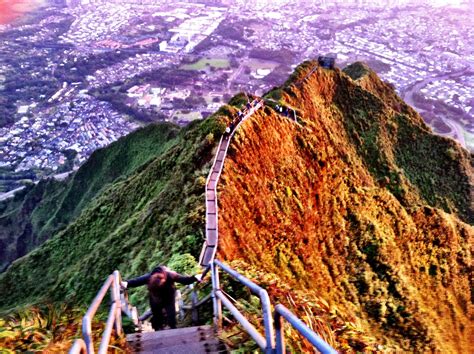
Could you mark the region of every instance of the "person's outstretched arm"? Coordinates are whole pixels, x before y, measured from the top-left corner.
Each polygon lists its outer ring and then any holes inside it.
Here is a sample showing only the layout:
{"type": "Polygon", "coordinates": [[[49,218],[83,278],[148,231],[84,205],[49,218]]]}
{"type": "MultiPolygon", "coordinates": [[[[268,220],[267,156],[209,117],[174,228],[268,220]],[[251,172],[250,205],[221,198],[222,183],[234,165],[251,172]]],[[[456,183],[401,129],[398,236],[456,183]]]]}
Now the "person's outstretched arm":
{"type": "Polygon", "coordinates": [[[168,276],[175,282],[182,283],[180,284],[189,285],[199,280],[194,276],[185,276],[173,271],[168,271],[168,276]]]}
{"type": "Polygon", "coordinates": [[[151,275],[150,273],[125,281],[127,282],[127,288],[131,288],[140,286],[148,284],[149,279],[151,275]]]}

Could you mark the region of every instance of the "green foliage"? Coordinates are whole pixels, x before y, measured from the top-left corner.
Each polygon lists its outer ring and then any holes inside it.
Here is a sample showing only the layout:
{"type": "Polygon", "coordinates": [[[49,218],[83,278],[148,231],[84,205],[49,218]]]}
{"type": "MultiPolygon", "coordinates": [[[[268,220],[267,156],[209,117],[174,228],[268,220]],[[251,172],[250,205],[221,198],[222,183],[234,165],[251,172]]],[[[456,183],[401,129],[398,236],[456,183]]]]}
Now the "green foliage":
{"type": "MultiPolygon", "coordinates": [[[[2,254],[2,267],[6,265],[13,260],[41,244],[51,236],[62,229],[79,215],[94,198],[114,182],[125,178],[146,164],[157,155],[166,150],[176,143],[175,137],[178,133],[178,128],[170,124],[158,124],[139,129],[113,143],[106,148],[95,151],[86,163],[68,180],[61,182],[51,179],[40,181],[35,187],[29,188],[21,203],[14,199],[3,207],[5,211],[0,217],[0,221],[3,225],[0,232],[0,240],[9,245],[22,245],[14,248],[6,254],[2,254]]],[[[103,214],[110,212],[106,207],[102,207],[103,214]]]]}
{"type": "MultiPolygon", "coordinates": [[[[204,121],[192,123],[178,133],[141,165],[137,164],[135,170],[127,168],[128,174],[103,187],[95,198],[85,205],[79,217],[27,256],[14,262],[8,270],[0,275],[0,309],[27,303],[35,303],[47,298],[57,302],[73,296],[79,304],[88,304],[107,276],[115,269],[120,269],[124,278],[144,274],[157,264],[171,263],[173,267],[191,272],[202,243],[204,224],[204,182],[210,167],[214,148],[225,125],[219,119],[211,118],[204,121]]],[[[144,293],[133,294],[137,300],[144,301],[144,293]]],[[[110,173],[104,168],[102,177],[110,173]]],[[[101,154],[108,155],[108,149],[104,149],[101,154]]],[[[148,148],[158,141],[148,142],[148,148]]],[[[100,161],[109,161],[106,155],[100,161]]],[[[116,154],[113,146],[110,154],[116,154]]]]}
{"type": "Polygon", "coordinates": [[[191,254],[187,253],[185,254],[173,254],[170,259],[167,265],[171,269],[179,273],[183,274],[187,274],[191,275],[199,272],[200,270],[199,264],[197,263],[195,258],[191,254]]]}
{"type": "Polygon", "coordinates": [[[365,64],[361,62],[356,62],[350,65],[349,65],[343,69],[343,72],[350,76],[353,80],[356,80],[370,73],[371,71],[369,67],[365,64]]]}
{"type": "Polygon", "coordinates": [[[247,103],[249,99],[249,97],[246,93],[240,92],[231,99],[228,103],[231,106],[233,106],[237,108],[237,109],[241,109],[247,103]]]}
{"type": "Polygon", "coordinates": [[[462,219],[472,224],[474,219],[470,206],[470,187],[468,176],[464,171],[465,167],[461,165],[459,157],[464,154],[468,159],[468,154],[460,149],[453,140],[428,133],[420,127],[412,125],[406,116],[399,114],[395,118],[398,127],[395,139],[395,161],[411,184],[417,189],[425,201],[431,206],[441,208],[450,213],[458,213],[462,219]]]}
{"type": "Polygon", "coordinates": [[[285,87],[290,85],[296,83],[304,77],[317,63],[318,62],[314,61],[307,60],[297,66],[293,72],[287,80],[283,85],[283,87],[285,87]]]}
{"type": "MultiPolygon", "coordinates": [[[[0,317],[0,348],[2,353],[35,352],[66,352],[72,345],[74,339],[80,337],[81,331],[81,320],[85,309],[81,308],[74,308],[64,304],[60,304],[54,305],[50,304],[34,307],[22,308],[6,316],[0,317]]],[[[106,319],[106,311],[97,314],[94,318],[92,325],[93,341],[98,345],[104,329],[102,322],[106,319]]],[[[119,338],[113,337],[110,345],[124,347],[126,346],[124,338],[119,338]]]]}
{"type": "MultiPolygon", "coordinates": [[[[431,134],[425,127],[405,114],[388,115],[382,101],[376,96],[360,87],[348,84],[340,86],[336,93],[335,100],[338,110],[344,113],[344,122],[347,133],[374,179],[389,190],[402,204],[406,205],[419,195],[431,206],[441,208],[450,213],[457,213],[467,222],[474,223],[474,216],[470,210],[470,194],[468,178],[458,156],[465,154],[452,140],[431,134]]],[[[350,68],[360,70],[367,67],[356,64],[350,68]]]]}

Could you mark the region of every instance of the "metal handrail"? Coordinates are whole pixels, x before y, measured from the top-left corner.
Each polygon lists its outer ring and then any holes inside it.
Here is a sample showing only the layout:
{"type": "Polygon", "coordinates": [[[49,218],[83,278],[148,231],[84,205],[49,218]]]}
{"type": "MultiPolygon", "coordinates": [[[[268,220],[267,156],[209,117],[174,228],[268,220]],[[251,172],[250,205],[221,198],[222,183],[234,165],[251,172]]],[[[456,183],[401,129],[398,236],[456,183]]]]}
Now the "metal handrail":
{"type": "MultiPolygon", "coordinates": [[[[337,352],[293,314],[282,305],[277,305],[275,311],[275,323],[272,322],[271,303],[267,291],[225,264],[215,259],[217,248],[217,239],[215,244],[210,246],[207,244],[209,240],[208,230],[206,226],[206,240],[203,245],[199,262],[206,267],[203,276],[211,269],[212,285],[212,292],[198,301],[195,287],[189,287],[192,299],[191,305],[185,305],[182,300],[180,292],[177,299],[181,310],[193,310],[193,320],[197,319],[197,309],[212,298],[214,310],[214,322],[219,330],[222,326],[222,304],[228,309],[262,350],[266,353],[285,353],[284,340],[282,332],[283,325],[282,318],[284,318],[324,354],[328,353],[332,354],[337,352]],[[252,293],[259,297],[262,309],[265,338],[257,330],[231,302],[220,288],[219,273],[218,267],[250,289],[252,293]],[[203,264],[203,258],[208,247],[212,247],[212,254],[208,264],[203,264]],[[275,328],[276,330],[276,344],[275,341],[275,328]]],[[[111,289],[112,302],[98,354],[106,354],[112,333],[112,329],[115,325],[117,335],[122,335],[121,310],[134,321],[135,326],[140,324],[136,307],[131,306],[128,300],[127,293],[121,294],[120,289],[120,273],[116,270],[107,279],[97,294],[82,320],[83,339],[76,339],[68,354],[78,354],[83,353],[94,354],[91,324],[93,318],[109,289],[111,289]]],[[[218,235],[218,225],[217,184],[224,166],[223,160],[218,172],[214,170],[219,154],[216,154],[211,170],[207,178],[205,198],[206,202],[206,218],[208,214],[208,197],[207,192],[212,173],[217,172],[216,178],[213,190],[215,194],[214,200],[216,223],[216,239],[218,235]]],[[[264,105],[264,100],[259,100],[255,104],[236,126],[226,140],[223,159],[225,159],[232,138],[240,125],[256,111],[264,105]]],[[[225,137],[221,136],[218,146],[220,152],[225,137]]],[[[294,109],[294,117],[296,123],[296,117],[294,109]]]]}
{"type": "Polygon", "coordinates": [[[313,345],[317,350],[323,354],[337,354],[337,351],[332,348],[329,344],[313,331],[295,315],[284,306],[281,304],[276,305],[274,314],[276,335],[276,354],[285,354],[286,352],[284,335],[283,331],[284,327],[283,319],[286,319],[292,326],[295,329],[313,345]]]}
{"type": "Polygon", "coordinates": [[[228,266],[217,260],[213,260],[211,271],[213,286],[213,297],[215,322],[218,329],[222,328],[222,305],[229,309],[234,316],[262,350],[268,354],[273,353],[275,346],[274,332],[272,318],[271,303],[267,291],[251,281],[247,278],[228,266]],[[259,297],[262,309],[265,338],[257,330],[226,297],[220,288],[220,284],[218,268],[220,268],[228,274],[251,290],[251,292],[259,297]]]}
{"type": "Polygon", "coordinates": [[[103,354],[107,353],[107,349],[111,338],[113,328],[115,325],[116,334],[120,336],[122,333],[122,326],[121,311],[123,310],[125,314],[131,318],[136,325],[138,325],[138,314],[136,308],[130,305],[126,294],[121,294],[120,289],[120,282],[121,280],[119,271],[115,270],[106,280],[90,305],[82,321],[82,331],[83,339],[76,339],[68,354],[77,354],[81,353],[94,354],[94,348],[92,334],[92,320],[110,288],[112,303],[109,312],[104,332],[100,344],[98,353],[103,354]]]}
{"type": "MultiPolygon", "coordinates": [[[[205,283],[201,283],[197,285],[192,284],[187,286],[184,291],[177,290],[176,301],[178,305],[180,318],[184,318],[184,311],[191,311],[192,317],[192,323],[199,323],[198,312],[198,308],[202,306],[210,300],[212,299],[212,291],[208,294],[199,300],[198,295],[198,290],[202,290],[211,285],[210,281],[205,283]],[[183,297],[191,294],[191,303],[186,305],[184,302],[183,297]]],[[[210,269],[210,266],[203,272],[202,277],[204,277],[210,269]]]]}
{"type": "Polygon", "coordinates": [[[76,339],[73,344],[69,352],[69,354],[75,353],[82,354],[87,354],[87,348],[85,343],[83,339],[76,339]]]}

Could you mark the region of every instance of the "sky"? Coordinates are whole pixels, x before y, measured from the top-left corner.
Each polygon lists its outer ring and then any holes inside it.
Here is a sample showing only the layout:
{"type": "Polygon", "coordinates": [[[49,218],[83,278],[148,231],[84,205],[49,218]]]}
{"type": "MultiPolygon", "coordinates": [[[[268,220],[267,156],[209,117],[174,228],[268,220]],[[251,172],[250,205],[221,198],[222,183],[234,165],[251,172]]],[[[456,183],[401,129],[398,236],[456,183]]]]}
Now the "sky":
{"type": "Polygon", "coordinates": [[[9,22],[20,16],[24,13],[33,9],[43,2],[40,0],[0,0],[0,24],[4,24],[9,22]]]}

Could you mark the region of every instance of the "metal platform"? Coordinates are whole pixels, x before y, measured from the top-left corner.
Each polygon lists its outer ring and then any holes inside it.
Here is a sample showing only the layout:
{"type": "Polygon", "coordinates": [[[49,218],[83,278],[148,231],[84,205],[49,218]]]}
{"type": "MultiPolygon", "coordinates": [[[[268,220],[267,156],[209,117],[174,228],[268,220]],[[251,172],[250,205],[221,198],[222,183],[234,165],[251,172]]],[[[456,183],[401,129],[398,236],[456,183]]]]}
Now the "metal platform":
{"type": "Polygon", "coordinates": [[[194,353],[198,354],[213,353],[228,353],[224,344],[220,342],[215,333],[214,329],[210,326],[196,326],[176,329],[172,329],[153,332],[138,333],[127,335],[127,341],[135,353],[158,354],[189,354],[194,353]]]}

